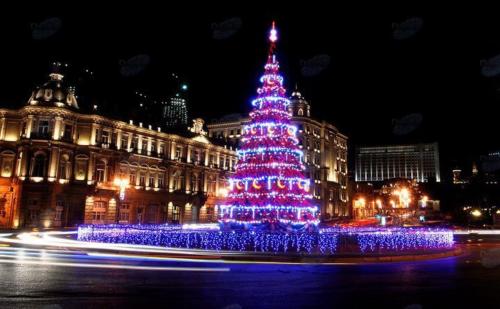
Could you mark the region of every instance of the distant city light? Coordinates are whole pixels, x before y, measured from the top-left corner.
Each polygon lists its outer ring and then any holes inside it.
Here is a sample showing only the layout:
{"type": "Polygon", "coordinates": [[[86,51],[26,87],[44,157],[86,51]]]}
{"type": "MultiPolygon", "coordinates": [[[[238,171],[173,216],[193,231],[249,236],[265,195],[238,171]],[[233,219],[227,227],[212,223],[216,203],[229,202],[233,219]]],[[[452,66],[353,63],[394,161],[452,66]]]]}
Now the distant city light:
{"type": "Polygon", "coordinates": [[[477,210],[473,210],[471,213],[472,216],[476,217],[480,217],[482,214],[482,212],[480,210],[476,209],[477,210]]]}

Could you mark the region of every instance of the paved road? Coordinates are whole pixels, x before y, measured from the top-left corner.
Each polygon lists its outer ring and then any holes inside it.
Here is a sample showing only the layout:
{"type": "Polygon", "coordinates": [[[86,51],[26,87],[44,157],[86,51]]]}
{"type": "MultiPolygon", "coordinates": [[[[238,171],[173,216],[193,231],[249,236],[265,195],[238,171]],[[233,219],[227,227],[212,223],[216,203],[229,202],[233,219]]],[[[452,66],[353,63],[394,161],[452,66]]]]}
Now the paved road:
{"type": "Polygon", "coordinates": [[[6,247],[0,247],[0,308],[122,308],[152,307],[171,308],[342,308],[435,308],[498,308],[500,301],[500,265],[500,250],[494,239],[468,242],[465,235],[460,241],[467,253],[459,257],[422,262],[354,265],[299,265],[257,264],[228,264],[216,261],[202,262],[171,260],[145,260],[141,258],[88,254],[92,250],[58,249],[20,244],[10,244],[6,247]]]}

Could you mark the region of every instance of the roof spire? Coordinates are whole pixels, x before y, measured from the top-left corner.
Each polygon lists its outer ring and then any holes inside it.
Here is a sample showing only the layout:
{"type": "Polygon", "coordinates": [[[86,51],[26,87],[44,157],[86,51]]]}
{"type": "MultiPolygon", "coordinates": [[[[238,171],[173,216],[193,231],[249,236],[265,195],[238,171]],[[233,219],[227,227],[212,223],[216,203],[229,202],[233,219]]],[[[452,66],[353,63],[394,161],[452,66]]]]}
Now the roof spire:
{"type": "Polygon", "coordinates": [[[268,38],[270,42],[269,57],[273,57],[272,56],[276,47],[276,42],[278,39],[278,34],[275,25],[275,20],[274,22],[273,20],[271,29],[269,33],[269,37],[268,38]]]}

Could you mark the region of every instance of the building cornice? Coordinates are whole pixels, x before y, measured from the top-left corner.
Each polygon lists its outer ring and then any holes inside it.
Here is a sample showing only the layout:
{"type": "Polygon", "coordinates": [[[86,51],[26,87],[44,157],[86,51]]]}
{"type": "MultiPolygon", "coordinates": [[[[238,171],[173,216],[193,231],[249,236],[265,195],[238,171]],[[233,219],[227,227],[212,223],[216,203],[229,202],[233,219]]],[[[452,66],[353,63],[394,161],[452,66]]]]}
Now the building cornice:
{"type": "Polygon", "coordinates": [[[208,144],[196,141],[189,137],[185,137],[165,132],[160,132],[156,130],[142,127],[119,120],[112,119],[96,114],[83,114],[60,107],[54,107],[32,106],[28,105],[16,110],[14,109],[0,109],[0,117],[4,117],[8,116],[21,118],[30,115],[36,115],[57,116],[76,120],[79,124],[87,122],[90,124],[94,123],[107,126],[112,128],[129,131],[149,137],[177,142],[184,144],[202,148],[215,149],[222,153],[235,156],[235,151],[211,143],[208,144]]]}

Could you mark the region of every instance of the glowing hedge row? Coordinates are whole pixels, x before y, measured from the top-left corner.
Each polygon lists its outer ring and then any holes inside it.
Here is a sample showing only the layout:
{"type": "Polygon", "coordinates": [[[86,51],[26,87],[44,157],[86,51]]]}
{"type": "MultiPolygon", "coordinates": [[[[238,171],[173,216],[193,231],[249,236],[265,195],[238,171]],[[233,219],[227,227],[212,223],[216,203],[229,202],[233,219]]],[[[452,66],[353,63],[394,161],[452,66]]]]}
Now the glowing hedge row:
{"type": "Polygon", "coordinates": [[[218,230],[218,225],[88,225],[79,227],[78,232],[78,239],[82,241],[135,244],[179,248],[186,248],[221,251],[245,251],[279,253],[291,252],[313,254],[349,254],[353,253],[368,254],[395,252],[408,252],[422,250],[434,250],[449,249],[453,247],[453,235],[451,231],[434,229],[386,228],[331,228],[321,229],[317,232],[271,231],[264,230],[256,231],[235,230],[231,231],[218,230]]]}
{"type": "Polygon", "coordinates": [[[78,230],[78,240],[95,242],[136,244],[177,248],[187,248],[222,251],[220,250],[239,251],[270,252],[301,252],[312,253],[319,250],[320,253],[332,253],[336,252],[337,235],[328,233],[322,234],[317,233],[297,232],[288,233],[284,232],[254,231],[225,231],[203,230],[188,230],[174,227],[150,226],[122,226],[113,225],[109,226],[81,226],[78,230]]]}

